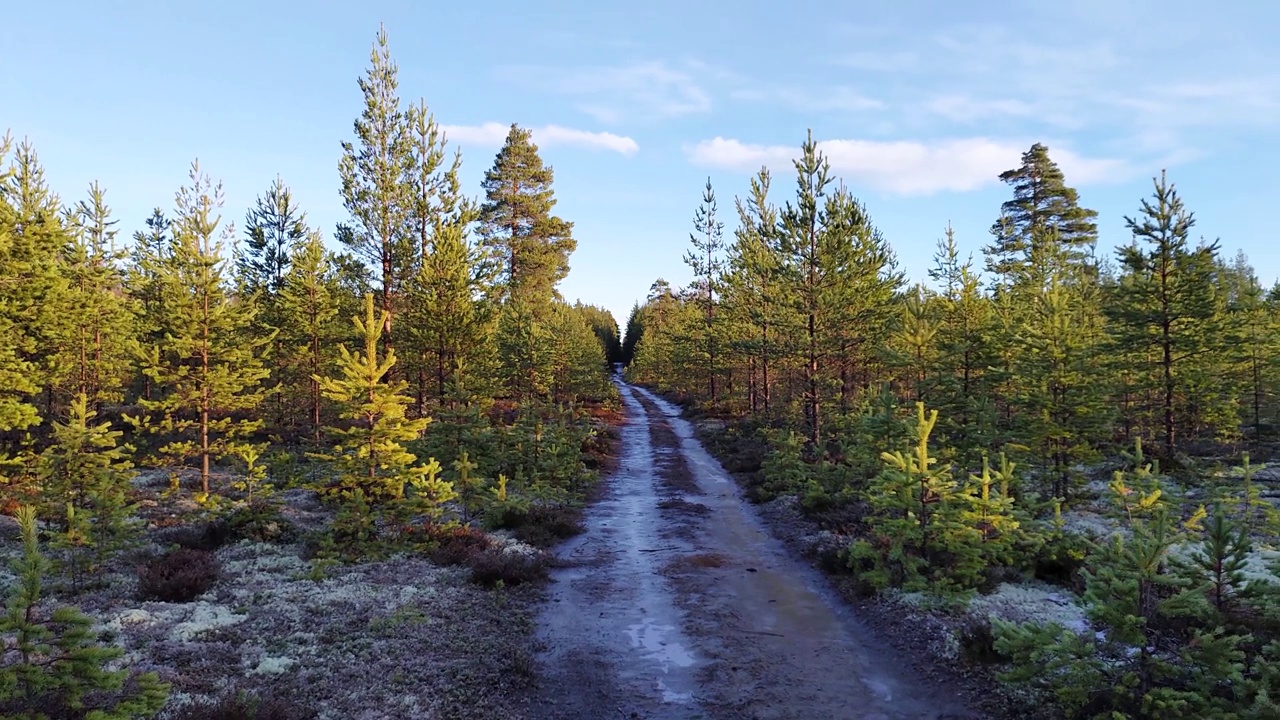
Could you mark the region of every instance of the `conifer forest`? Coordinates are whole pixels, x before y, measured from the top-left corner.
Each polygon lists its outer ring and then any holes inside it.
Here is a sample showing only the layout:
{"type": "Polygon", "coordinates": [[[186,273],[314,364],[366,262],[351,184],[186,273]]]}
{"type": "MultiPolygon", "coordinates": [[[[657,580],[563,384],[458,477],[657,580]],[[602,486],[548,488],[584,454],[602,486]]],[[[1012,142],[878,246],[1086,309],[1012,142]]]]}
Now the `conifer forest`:
{"type": "Polygon", "coordinates": [[[1280,292],[1198,223],[1172,172],[1159,174],[1123,221],[1131,239],[1113,252],[1098,245],[1098,220],[1042,143],[999,177],[1008,191],[981,246],[942,226],[927,281],[911,282],[869,208],[834,174],[810,132],[789,174],[763,169],[729,199],[712,181],[691,190],[686,266],[695,280],[681,288],[658,278],[621,327],[608,310],[561,296],[576,245],[573,219],[558,216],[553,168],[527,129],[514,124],[478,188],[463,185],[462,160],[426,103],[402,89],[385,30],[378,33],[362,76],[350,134],[332,140],[344,220],[331,230],[313,226],[283,178],[269,178],[241,223],[201,164],[146,219],[113,216],[108,187],[50,188],[35,146],[10,134],[0,140],[0,535],[0,591],[0,718],[83,718],[858,718],[866,707],[893,718],[1280,718],[1280,464],[1280,337],[1280,292]],[[617,625],[618,644],[585,654],[596,616],[617,625]],[[785,599],[812,580],[828,588],[791,615],[785,599]],[[836,660],[787,649],[858,646],[836,660]]]}

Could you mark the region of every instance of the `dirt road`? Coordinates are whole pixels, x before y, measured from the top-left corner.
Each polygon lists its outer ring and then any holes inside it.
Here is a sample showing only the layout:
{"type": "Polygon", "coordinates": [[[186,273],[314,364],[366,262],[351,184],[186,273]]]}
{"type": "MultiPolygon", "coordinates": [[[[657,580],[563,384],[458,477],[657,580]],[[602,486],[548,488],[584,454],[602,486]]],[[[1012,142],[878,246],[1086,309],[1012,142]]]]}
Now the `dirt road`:
{"type": "Polygon", "coordinates": [[[648,720],[828,718],[905,719],[976,718],[945,692],[916,678],[904,661],[853,616],[828,589],[819,572],[793,556],[769,534],[719,463],[697,441],[678,409],[642,389],[619,383],[629,420],[622,430],[619,468],[606,482],[604,497],[587,512],[585,533],[562,546],[557,554],[567,566],[555,572],[550,600],[539,620],[541,696],[530,717],[546,720],[641,718],[648,720]]]}

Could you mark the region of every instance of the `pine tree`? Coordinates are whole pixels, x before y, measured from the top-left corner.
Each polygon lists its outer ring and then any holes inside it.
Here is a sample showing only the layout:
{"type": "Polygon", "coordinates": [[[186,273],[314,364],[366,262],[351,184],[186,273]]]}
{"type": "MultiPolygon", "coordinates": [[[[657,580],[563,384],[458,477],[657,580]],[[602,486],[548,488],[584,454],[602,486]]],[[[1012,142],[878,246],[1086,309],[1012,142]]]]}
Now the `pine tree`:
{"type": "Polygon", "coordinates": [[[4,717],[38,720],[54,717],[83,717],[101,720],[130,720],[155,716],[167,702],[169,686],[160,682],[154,673],[131,674],[128,670],[112,670],[107,668],[125,653],[118,647],[97,645],[92,620],[75,607],[61,606],[46,615],[42,612],[43,578],[49,566],[38,547],[34,508],[22,507],[17,514],[21,533],[22,555],[12,564],[18,579],[12,588],[5,615],[0,620],[0,636],[7,653],[12,652],[15,660],[0,666],[0,712],[4,717]]]}
{"type": "Polygon", "coordinates": [[[1212,610],[1214,622],[1219,622],[1242,609],[1241,603],[1260,597],[1258,585],[1263,583],[1251,583],[1245,577],[1252,545],[1246,524],[1232,520],[1223,506],[1217,505],[1209,515],[1201,542],[1188,559],[1175,564],[1175,570],[1188,580],[1189,587],[1185,592],[1197,602],[1205,602],[1212,610]]]}
{"type": "Polygon", "coordinates": [[[811,452],[822,454],[822,418],[829,358],[839,358],[838,378],[843,409],[848,409],[856,375],[862,372],[864,382],[867,359],[887,339],[890,302],[902,279],[894,270],[895,260],[882,236],[872,225],[864,207],[843,186],[831,193],[828,188],[832,182],[828,161],[819,153],[811,132],[796,162],[797,190],[795,203],[788,202],[778,216],[778,235],[785,277],[793,288],[792,306],[797,322],[794,329],[801,337],[799,352],[804,381],[803,408],[811,452]]]}
{"type": "Polygon", "coordinates": [[[1014,198],[1002,204],[1001,217],[990,230],[996,241],[987,248],[988,269],[998,275],[1012,279],[1014,284],[1025,282],[1044,283],[1048,276],[1069,267],[1084,264],[1091,254],[1097,235],[1096,212],[1079,206],[1077,191],[1065,185],[1064,174],[1050,158],[1046,146],[1036,142],[1023,156],[1020,167],[1001,173],[1000,179],[1014,188],[1014,198]]]}
{"type": "Polygon", "coordinates": [[[716,296],[721,280],[724,264],[720,256],[725,246],[723,238],[723,223],[717,219],[717,203],[709,176],[704,191],[702,204],[696,211],[694,221],[695,232],[689,236],[693,247],[684,255],[684,262],[692,269],[699,287],[700,294],[697,302],[702,312],[704,322],[699,335],[701,342],[700,354],[705,353],[705,373],[710,404],[714,407],[717,401],[716,382],[719,373],[717,353],[716,296]]]}
{"type": "Polygon", "coordinates": [[[770,415],[772,408],[772,392],[775,381],[773,366],[785,351],[782,320],[786,296],[781,277],[783,262],[778,241],[778,218],[776,210],[769,202],[770,173],[763,168],[752,180],[749,199],[735,201],[739,220],[734,242],[728,250],[728,270],[725,280],[725,305],[731,321],[742,329],[731,348],[746,358],[748,365],[748,404],[751,411],[770,415]]]}
{"type": "Polygon", "coordinates": [[[363,345],[362,351],[350,352],[345,345],[339,345],[338,376],[316,377],[324,396],[338,405],[340,418],[347,423],[346,427],[328,427],[328,431],[336,442],[330,452],[313,454],[317,458],[331,463],[336,474],[336,484],[324,490],[350,501],[361,500],[376,505],[406,499],[406,487],[424,486],[430,480],[426,467],[416,464],[416,456],[405,449],[404,443],[418,439],[431,422],[430,418],[408,419],[405,411],[411,400],[403,394],[409,384],[402,380],[387,380],[387,375],[397,360],[393,349],[380,356],[378,343],[385,324],[385,311],[376,312],[372,293],[366,295],[364,317],[353,317],[352,321],[363,345]]]}
{"type": "Polygon", "coordinates": [[[339,226],[337,238],[373,270],[381,310],[386,323],[381,336],[387,350],[393,346],[393,319],[400,311],[402,290],[411,274],[417,251],[408,223],[413,201],[411,186],[405,182],[406,175],[411,173],[414,161],[413,144],[397,91],[398,66],[391,59],[385,28],[380,27],[370,58],[370,67],[359,83],[364,99],[364,111],[353,123],[357,143],[343,142],[343,156],[339,166],[344,204],[354,224],[339,226]]]}
{"type": "Polygon", "coordinates": [[[285,277],[279,300],[280,334],[277,344],[279,362],[290,397],[300,400],[299,405],[306,408],[307,423],[313,442],[320,443],[323,424],[322,412],[324,401],[317,378],[331,363],[336,356],[335,348],[348,334],[340,318],[339,297],[342,293],[331,259],[318,232],[312,231],[306,239],[294,247],[289,270],[285,277]]]}
{"type": "Polygon", "coordinates": [[[938,382],[933,375],[938,359],[938,348],[936,342],[939,326],[935,316],[937,304],[923,284],[918,284],[912,291],[905,294],[896,331],[893,337],[890,351],[894,356],[895,364],[902,368],[906,381],[911,389],[910,398],[913,402],[934,402],[933,394],[929,389],[938,382]]]}
{"type": "Polygon", "coordinates": [[[139,401],[147,416],[126,418],[129,422],[153,432],[179,436],[159,449],[161,454],[178,461],[199,457],[202,492],[209,493],[210,460],[232,453],[236,441],[261,426],[261,421],[238,418],[240,411],[256,408],[261,399],[260,383],[269,373],[261,364],[262,349],[273,337],[269,335],[254,338],[250,331],[257,310],[251,305],[228,295],[226,265],[221,253],[224,239],[232,235],[230,224],[219,232],[222,191],[194,162],[190,174],[191,184],[179,190],[171,255],[163,267],[160,279],[167,327],[163,339],[146,349],[144,372],[163,393],[160,398],[139,401]],[[159,412],[161,417],[153,422],[151,412],[159,412]]]}
{"type": "Polygon", "coordinates": [[[128,519],[131,509],[126,495],[132,476],[132,463],[128,460],[129,448],[118,445],[122,432],[111,429],[109,422],[95,423],[96,414],[89,405],[87,397],[82,394],[71,401],[69,416],[65,423],[53,423],[52,443],[41,455],[37,471],[43,496],[44,515],[65,532],[76,536],[83,547],[72,549],[71,566],[76,577],[99,566],[115,551],[124,546],[135,533],[128,519]]]}
{"type": "MultiPolygon", "coordinates": [[[[34,379],[34,369],[28,357],[32,349],[31,341],[22,330],[19,319],[25,308],[18,294],[8,292],[17,286],[20,275],[10,261],[16,245],[20,242],[17,236],[19,221],[17,209],[11,203],[12,195],[2,190],[11,187],[14,169],[0,164],[0,264],[0,288],[5,289],[0,294],[0,431],[22,430],[39,423],[39,413],[30,398],[40,390],[34,379]]],[[[6,134],[0,141],[0,163],[6,161],[12,147],[11,137],[6,134]]]]}
{"type": "Polygon", "coordinates": [[[120,390],[131,370],[137,344],[133,336],[135,320],[133,303],[122,294],[124,279],[117,265],[122,256],[115,247],[116,224],[105,201],[105,193],[95,181],[90,187],[88,201],[80,201],[70,215],[75,234],[67,249],[66,261],[71,281],[69,291],[72,305],[79,309],[73,317],[74,339],[70,347],[76,369],[67,389],[68,394],[84,394],[92,407],[123,399],[120,390]]]}
{"type": "Polygon", "coordinates": [[[552,305],[538,309],[521,300],[514,300],[503,305],[498,318],[496,348],[500,361],[500,377],[511,396],[522,403],[547,398],[553,389],[553,338],[546,318],[551,312],[552,305]]]}
{"type": "MultiPolygon", "coordinates": [[[[146,366],[150,349],[164,340],[168,319],[164,299],[163,270],[171,258],[173,245],[171,234],[172,222],[157,207],[146,221],[147,231],[135,231],[130,252],[130,262],[125,275],[125,289],[138,306],[137,317],[137,343],[134,347],[136,364],[146,366]]],[[[144,400],[151,400],[153,395],[152,380],[143,373],[140,395],[144,400]]]]}
{"type": "Polygon", "coordinates": [[[1048,288],[1028,288],[1029,298],[1034,303],[1014,344],[1017,351],[1013,367],[1019,391],[1018,402],[1021,418],[1019,431],[1022,442],[1033,447],[1033,454],[1047,464],[1046,471],[1051,480],[1048,495],[1068,502],[1072,496],[1073,465],[1096,457],[1095,446],[1105,438],[1110,419],[1106,402],[1106,387],[1097,376],[1097,349],[1088,328],[1092,319],[1087,302],[1082,300],[1079,286],[1064,286],[1052,278],[1048,288]]]}
{"type": "Polygon", "coordinates": [[[58,411],[56,389],[68,385],[77,367],[71,360],[74,349],[74,320],[80,309],[71,306],[70,284],[65,267],[64,250],[71,240],[60,206],[60,199],[47,185],[44,169],[32,145],[25,140],[15,150],[12,164],[0,192],[13,214],[4,254],[0,259],[0,279],[3,283],[5,322],[12,332],[11,345],[20,360],[28,363],[32,372],[29,382],[39,389],[24,399],[48,417],[58,411]]]}
{"type": "Polygon", "coordinates": [[[1230,313],[1235,321],[1232,325],[1235,331],[1227,341],[1236,350],[1234,354],[1242,375],[1242,383],[1246,389],[1244,404],[1248,410],[1248,419],[1256,437],[1263,435],[1265,417],[1274,417],[1280,347],[1280,317],[1244,253],[1240,251],[1234,260],[1228,276],[1232,283],[1229,301],[1230,313]]]}
{"type": "Polygon", "coordinates": [[[971,258],[961,262],[953,230],[948,226],[944,240],[940,241],[933,268],[929,272],[931,278],[941,284],[937,338],[938,376],[938,395],[934,402],[940,411],[942,427],[949,443],[955,446],[966,464],[971,464],[987,447],[995,446],[995,408],[991,401],[996,381],[994,368],[998,363],[994,337],[997,329],[993,303],[981,290],[981,279],[973,269],[971,258]]]}
{"type": "Polygon", "coordinates": [[[553,366],[551,397],[557,403],[580,401],[584,399],[603,399],[609,395],[609,385],[606,371],[607,361],[605,348],[590,325],[589,315],[583,306],[571,306],[564,303],[557,303],[550,322],[550,335],[554,343],[552,350],[553,366]]]}
{"type": "Polygon", "coordinates": [[[1217,349],[1215,324],[1217,289],[1213,278],[1218,244],[1191,246],[1189,236],[1195,220],[1163,173],[1155,182],[1152,201],[1143,200],[1141,219],[1126,218],[1126,224],[1134,235],[1133,243],[1117,250],[1124,271],[1113,302],[1108,305],[1115,328],[1114,337],[1119,348],[1130,349],[1145,385],[1158,392],[1162,447],[1166,456],[1172,456],[1179,438],[1178,418],[1179,403],[1191,401],[1179,397],[1187,382],[1180,372],[1189,360],[1217,349]],[[1153,355],[1150,364],[1144,358],[1153,355]]]}
{"type": "Polygon", "coordinates": [[[482,185],[486,198],[480,209],[480,235],[484,244],[500,263],[499,281],[504,291],[503,298],[524,303],[531,308],[543,308],[555,295],[555,286],[569,272],[568,257],[576,249],[576,242],[571,236],[573,224],[551,214],[556,203],[552,186],[554,175],[552,168],[544,165],[529,131],[513,124],[492,168],[486,171],[482,185]]]}
{"type": "Polygon", "coordinates": [[[916,446],[910,454],[899,451],[881,453],[885,469],[869,483],[865,496],[872,510],[867,519],[870,537],[855,541],[850,550],[850,566],[865,571],[864,577],[876,587],[902,587],[908,591],[928,589],[931,582],[939,589],[968,589],[976,586],[989,561],[1005,555],[999,546],[987,546],[987,542],[1012,531],[1017,526],[1004,518],[1012,503],[979,502],[954,479],[950,463],[939,464],[930,447],[930,436],[938,420],[937,410],[926,413],[924,403],[916,403],[916,446]]]}
{"type": "Polygon", "coordinates": [[[463,194],[460,181],[461,153],[455,152],[451,165],[444,165],[446,139],[423,103],[410,109],[409,122],[416,157],[406,181],[414,191],[411,222],[418,247],[417,265],[406,292],[410,300],[405,327],[412,351],[405,371],[416,377],[417,415],[427,414],[428,399],[437,407],[443,404],[455,374],[464,366],[480,374],[490,361],[493,309],[489,297],[492,283],[493,267],[482,248],[469,241],[468,233],[480,214],[477,205],[463,194]]]}

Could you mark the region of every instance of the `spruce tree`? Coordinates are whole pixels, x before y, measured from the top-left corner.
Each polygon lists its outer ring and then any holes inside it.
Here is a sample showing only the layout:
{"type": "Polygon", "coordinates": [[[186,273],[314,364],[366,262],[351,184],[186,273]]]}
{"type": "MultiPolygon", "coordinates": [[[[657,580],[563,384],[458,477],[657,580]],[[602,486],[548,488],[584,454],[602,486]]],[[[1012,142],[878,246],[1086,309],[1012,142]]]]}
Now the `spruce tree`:
{"type": "Polygon", "coordinates": [[[344,205],[352,218],[352,223],[340,226],[337,233],[338,240],[372,269],[384,322],[382,341],[388,350],[393,344],[393,318],[400,312],[401,294],[410,275],[417,252],[408,221],[413,200],[411,186],[404,181],[414,162],[413,145],[398,94],[398,67],[391,58],[385,29],[380,27],[370,58],[370,66],[359,83],[364,99],[364,110],[354,123],[355,142],[342,142],[343,154],[339,167],[344,205]]]}
{"type": "Polygon", "coordinates": [[[242,290],[245,294],[258,294],[262,302],[264,319],[274,320],[274,301],[283,288],[295,247],[309,236],[305,215],[294,202],[290,189],[278,175],[267,191],[256,199],[254,207],[247,212],[245,223],[245,246],[236,259],[237,273],[242,290]]]}
{"type": "MultiPolygon", "coordinates": [[[[283,330],[285,321],[281,311],[282,294],[295,248],[310,235],[305,216],[294,202],[291,191],[278,176],[267,191],[256,199],[254,207],[247,213],[244,246],[237,245],[235,255],[237,294],[244,301],[253,303],[258,309],[250,332],[256,341],[283,330]]],[[[272,352],[266,364],[270,371],[266,384],[271,390],[264,406],[272,431],[282,434],[294,428],[294,417],[287,396],[289,352],[272,352]]]]}
{"type": "Polygon", "coordinates": [[[211,460],[231,453],[237,441],[261,426],[261,421],[240,418],[242,411],[256,408],[261,399],[260,383],[269,373],[260,362],[264,347],[273,337],[269,335],[255,337],[251,330],[257,310],[249,303],[237,300],[228,293],[225,261],[222,256],[223,241],[234,232],[230,224],[219,232],[222,191],[194,162],[190,174],[191,184],[178,192],[171,254],[163,266],[160,279],[166,323],[164,338],[146,348],[143,371],[162,392],[160,397],[138,403],[149,414],[125,419],[154,433],[177,436],[162,447],[159,453],[176,461],[198,457],[202,491],[208,494],[211,460]],[[154,421],[150,413],[160,413],[154,421]]]}
{"type": "Polygon", "coordinates": [[[716,382],[719,373],[717,353],[716,295],[720,283],[724,265],[721,255],[725,247],[723,236],[723,222],[718,220],[716,199],[710,178],[708,177],[701,205],[696,211],[694,219],[695,233],[691,233],[690,240],[693,247],[684,255],[684,261],[693,271],[699,291],[698,302],[704,321],[699,334],[701,342],[700,354],[705,354],[704,370],[710,404],[714,407],[717,401],[716,382]]]}
{"type": "Polygon", "coordinates": [[[513,124],[493,165],[485,174],[482,185],[486,198],[480,209],[480,235],[485,246],[499,261],[499,281],[502,286],[504,299],[524,303],[531,309],[545,308],[555,295],[555,286],[569,271],[568,257],[576,249],[576,242],[572,237],[572,223],[551,214],[556,202],[552,185],[554,178],[553,168],[544,164],[528,130],[513,124]]]}
{"type": "Polygon", "coordinates": [[[1126,217],[1126,224],[1135,237],[1132,243],[1117,250],[1123,271],[1113,300],[1108,306],[1117,346],[1130,352],[1143,384],[1157,392],[1161,442],[1165,456],[1172,456],[1179,438],[1178,417],[1179,403],[1193,400],[1184,396],[1187,380],[1181,371],[1191,359],[1218,349],[1215,268],[1218,244],[1191,245],[1190,236],[1195,220],[1163,173],[1155,181],[1152,200],[1143,200],[1140,218],[1126,217]]]}

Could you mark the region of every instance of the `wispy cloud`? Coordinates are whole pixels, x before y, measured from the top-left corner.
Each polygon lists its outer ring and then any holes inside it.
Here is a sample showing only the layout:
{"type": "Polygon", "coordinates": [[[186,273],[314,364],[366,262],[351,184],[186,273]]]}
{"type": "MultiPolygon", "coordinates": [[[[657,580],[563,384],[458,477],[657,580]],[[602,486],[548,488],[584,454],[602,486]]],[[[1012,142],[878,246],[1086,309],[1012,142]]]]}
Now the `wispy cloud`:
{"type": "MultiPolygon", "coordinates": [[[[922,32],[904,33],[898,29],[838,30],[853,39],[857,51],[829,59],[832,69],[852,69],[885,85],[877,96],[886,103],[885,116],[897,119],[900,132],[930,134],[981,126],[983,135],[1067,131],[1087,133],[1093,143],[1134,150],[1133,161],[1195,157],[1225,137],[1217,128],[1280,127],[1280,63],[1246,44],[1220,43],[1221,53],[1205,57],[1201,34],[1179,29],[1152,14],[1151,24],[1114,22],[1117,13],[1146,17],[1154,8],[1126,7],[1091,0],[1066,7],[1044,7],[1029,12],[1016,23],[965,23],[922,32]],[[1081,34],[1081,25],[1091,23],[1098,28],[1081,34]]],[[[1205,28],[1206,37],[1219,37],[1223,28],[1205,28]]]]}
{"type": "Polygon", "coordinates": [[[798,111],[816,113],[837,111],[856,112],[883,109],[885,102],[869,96],[853,88],[845,86],[809,89],[791,85],[778,87],[746,87],[730,91],[729,96],[738,100],[786,105],[798,111]]]}
{"type": "MultiPolygon", "coordinates": [[[[568,146],[616,152],[629,157],[639,151],[638,143],[632,138],[607,132],[595,132],[553,125],[548,125],[530,129],[535,143],[548,146],[568,146]]],[[[487,147],[501,147],[511,127],[503,123],[489,122],[479,125],[442,125],[441,129],[449,140],[460,144],[487,147]]]]}
{"type": "MultiPolygon", "coordinates": [[[[838,175],[888,193],[907,195],[926,195],[944,191],[971,191],[996,183],[1001,172],[1018,165],[1021,155],[1030,144],[981,138],[966,138],[931,142],[909,141],[877,141],[857,139],[835,139],[818,142],[818,147],[838,175]]],[[[742,172],[753,172],[764,166],[775,172],[785,170],[801,151],[795,146],[750,144],[717,136],[686,149],[693,164],[742,172]]],[[[1125,180],[1132,176],[1132,168],[1121,159],[1085,157],[1064,148],[1051,148],[1053,156],[1074,184],[1083,185],[1125,180]]]]}
{"type": "Polygon", "coordinates": [[[672,118],[707,112],[713,107],[711,97],[695,76],[696,66],[681,68],[662,61],[646,61],[612,66],[590,67],[519,66],[503,68],[499,73],[510,80],[541,88],[546,91],[578,98],[577,108],[601,122],[612,124],[628,119],[672,118]]]}

